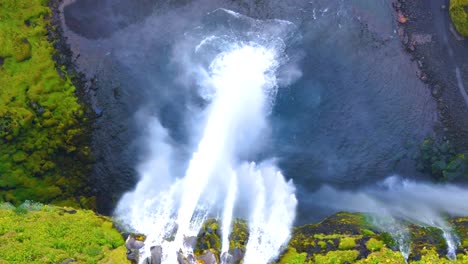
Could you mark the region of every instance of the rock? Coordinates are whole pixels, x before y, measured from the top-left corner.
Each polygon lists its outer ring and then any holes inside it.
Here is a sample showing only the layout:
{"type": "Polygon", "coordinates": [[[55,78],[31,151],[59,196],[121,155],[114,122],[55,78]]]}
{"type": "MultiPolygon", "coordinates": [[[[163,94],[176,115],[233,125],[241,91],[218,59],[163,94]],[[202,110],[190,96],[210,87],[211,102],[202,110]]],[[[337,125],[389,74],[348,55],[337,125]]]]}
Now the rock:
{"type": "Polygon", "coordinates": [[[400,12],[398,12],[397,17],[398,22],[402,24],[406,23],[408,21],[407,17],[406,17],[400,12]]]}
{"type": "Polygon", "coordinates": [[[428,77],[427,74],[426,74],[423,72],[422,71],[419,77],[421,81],[426,82],[428,81],[428,77]]]}
{"type": "Polygon", "coordinates": [[[75,259],[66,259],[68,260],[64,260],[64,261],[60,263],[63,264],[69,264],[77,262],[79,262],[75,259]]]}
{"type": "Polygon", "coordinates": [[[127,247],[127,253],[126,251],[127,258],[132,264],[136,264],[139,263],[139,250],[144,246],[144,242],[142,240],[146,239],[145,238],[144,236],[137,234],[131,233],[128,237],[125,243],[126,249],[127,247]]]}
{"type": "Polygon", "coordinates": [[[178,264],[190,264],[194,262],[189,261],[189,258],[184,256],[183,252],[181,251],[180,250],[177,254],[177,258],[178,264]]]}
{"type": "Polygon", "coordinates": [[[441,89],[440,85],[434,85],[431,90],[431,93],[434,98],[439,98],[441,95],[441,89]]]}
{"type": "Polygon", "coordinates": [[[140,236],[142,235],[132,233],[132,234],[129,235],[126,241],[125,245],[127,249],[141,249],[144,245],[144,236],[140,236]]]}
{"type": "Polygon", "coordinates": [[[203,261],[203,263],[208,264],[217,264],[217,260],[215,255],[212,251],[208,250],[207,249],[204,254],[198,257],[198,260],[203,261]]]}
{"type": "Polygon", "coordinates": [[[221,255],[221,263],[226,264],[234,264],[239,262],[235,262],[233,256],[231,255],[227,252],[226,252],[221,255]]]}
{"type": "Polygon", "coordinates": [[[243,258],[245,254],[245,253],[242,249],[238,248],[234,248],[234,249],[229,250],[229,253],[232,257],[232,263],[239,263],[243,258]]]}
{"type": "Polygon", "coordinates": [[[139,250],[135,249],[128,249],[126,253],[127,260],[128,260],[133,264],[138,264],[139,262],[139,250]]]}
{"type": "Polygon", "coordinates": [[[158,245],[159,246],[155,246],[151,247],[150,251],[151,253],[151,257],[146,258],[144,262],[146,264],[161,264],[162,262],[162,247],[158,245]]]}
{"type": "Polygon", "coordinates": [[[0,65],[1,67],[4,63],[4,58],[2,57],[0,57],[0,65]]]}
{"type": "Polygon", "coordinates": [[[189,248],[195,248],[197,241],[197,237],[195,236],[192,236],[188,237],[184,237],[184,245],[189,248]]]}

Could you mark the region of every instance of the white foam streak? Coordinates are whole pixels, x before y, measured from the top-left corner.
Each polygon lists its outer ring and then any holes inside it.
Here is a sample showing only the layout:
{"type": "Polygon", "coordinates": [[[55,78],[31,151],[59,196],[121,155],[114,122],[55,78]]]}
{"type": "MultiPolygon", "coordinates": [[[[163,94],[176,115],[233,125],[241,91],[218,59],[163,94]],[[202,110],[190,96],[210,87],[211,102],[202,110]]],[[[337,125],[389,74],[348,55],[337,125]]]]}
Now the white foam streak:
{"type": "Polygon", "coordinates": [[[230,244],[229,241],[229,235],[231,231],[231,227],[233,218],[234,208],[237,192],[237,174],[232,169],[227,173],[231,173],[229,185],[227,186],[228,192],[225,202],[224,206],[224,210],[222,220],[222,245],[221,254],[228,252],[230,244]]]}
{"type": "Polygon", "coordinates": [[[294,212],[297,204],[296,198],[294,194],[295,190],[291,182],[286,182],[282,174],[272,166],[261,167],[257,168],[253,162],[249,168],[251,177],[256,179],[255,186],[255,203],[249,223],[250,233],[243,264],[268,263],[273,260],[284,245],[289,239],[290,231],[296,214],[285,214],[285,212],[294,212]]]}

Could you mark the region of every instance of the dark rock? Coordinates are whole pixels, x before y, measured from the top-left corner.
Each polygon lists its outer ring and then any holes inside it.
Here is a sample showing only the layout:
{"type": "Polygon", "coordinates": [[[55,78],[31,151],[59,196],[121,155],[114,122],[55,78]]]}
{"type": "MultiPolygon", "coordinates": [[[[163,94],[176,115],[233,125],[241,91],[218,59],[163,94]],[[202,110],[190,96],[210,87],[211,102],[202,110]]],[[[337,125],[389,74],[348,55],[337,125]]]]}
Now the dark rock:
{"type": "Polygon", "coordinates": [[[426,74],[423,72],[422,71],[419,77],[421,81],[426,82],[428,81],[428,77],[427,74],[426,74]]]}
{"type": "Polygon", "coordinates": [[[434,85],[431,90],[431,93],[434,98],[439,98],[441,95],[441,89],[440,85],[434,85]]]}
{"type": "Polygon", "coordinates": [[[0,65],[1,67],[4,63],[4,60],[6,60],[2,57],[0,57],[0,65]]]}
{"type": "Polygon", "coordinates": [[[69,259],[62,261],[61,264],[68,264],[78,262],[76,259],[69,259]]]}
{"type": "Polygon", "coordinates": [[[138,264],[139,256],[139,250],[133,249],[128,249],[126,253],[127,260],[128,260],[133,264],[138,264]]]}
{"type": "Polygon", "coordinates": [[[96,107],[95,110],[96,117],[101,117],[103,113],[103,109],[99,107],[96,107]]]}
{"type": "Polygon", "coordinates": [[[70,210],[63,209],[63,212],[70,214],[76,214],[77,212],[77,211],[72,209],[70,210]]]}

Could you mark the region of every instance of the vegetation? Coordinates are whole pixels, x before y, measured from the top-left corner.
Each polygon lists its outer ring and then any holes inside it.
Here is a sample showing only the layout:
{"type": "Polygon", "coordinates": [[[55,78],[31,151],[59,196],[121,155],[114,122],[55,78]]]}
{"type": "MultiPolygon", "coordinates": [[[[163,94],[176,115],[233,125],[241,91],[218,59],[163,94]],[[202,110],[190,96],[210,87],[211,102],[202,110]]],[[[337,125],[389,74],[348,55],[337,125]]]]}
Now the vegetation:
{"type": "Polygon", "coordinates": [[[112,222],[107,218],[100,216],[89,210],[75,210],[71,208],[64,208],[44,205],[27,201],[16,208],[10,204],[0,204],[0,263],[63,263],[74,260],[79,263],[126,263],[124,241],[119,232],[113,228],[112,222]]]}
{"type": "Polygon", "coordinates": [[[468,158],[463,154],[457,154],[457,153],[452,145],[449,141],[437,142],[431,138],[426,138],[420,146],[420,154],[417,163],[418,170],[431,174],[435,178],[441,181],[468,180],[468,158]]]}
{"type": "Polygon", "coordinates": [[[53,30],[47,19],[51,15],[47,0],[0,0],[0,162],[0,201],[7,201],[17,205],[27,199],[88,207],[93,207],[94,199],[86,198],[87,190],[87,183],[84,176],[88,168],[90,152],[86,142],[86,134],[83,128],[87,126],[84,109],[77,100],[74,86],[64,66],[58,65],[54,62],[55,51],[53,45],[49,40],[53,30]]]}
{"type": "MultiPolygon", "coordinates": [[[[329,217],[320,223],[302,226],[294,229],[293,234],[286,251],[279,259],[277,263],[281,264],[292,263],[302,263],[306,264],[319,263],[357,263],[361,264],[368,263],[378,264],[382,263],[405,264],[404,256],[398,251],[398,246],[388,233],[381,233],[365,220],[369,218],[362,214],[340,213],[329,217]]],[[[442,235],[442,231],[436,228],[427,228],[414,225],[408,226],[411,234],[411,253],[407,263],[459,263],[468,264],[468,218],[454,218],[449,220],[461,241],[456,261],[449,261],[445,255],[447,246],[442,235]]]]}
{"type": "Polygon", "coordinates": [[[468,0],[450,0],[450,15],[455,27],[460,34],[466,37],[468,37],[468,0]]]}

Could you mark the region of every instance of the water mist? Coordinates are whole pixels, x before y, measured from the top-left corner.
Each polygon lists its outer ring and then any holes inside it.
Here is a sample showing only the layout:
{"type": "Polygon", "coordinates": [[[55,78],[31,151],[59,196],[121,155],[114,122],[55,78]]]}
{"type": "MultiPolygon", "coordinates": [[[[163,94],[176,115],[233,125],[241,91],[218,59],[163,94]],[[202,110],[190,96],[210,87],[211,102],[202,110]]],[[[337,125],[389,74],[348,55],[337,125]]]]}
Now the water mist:
{"type": "Polygon", "coordinates": [[[234,217],[244,217],[248,222],[250,233],[243,263],[266,263],[274,259],[288,240],[294,219],[297,202],[292,181],[286,181],[272,159],[259,164],[247,159],[259,151],[262,139],[269,134],[267,117],[271,110],[278,87],[277,73],[281,65],[288,60],[285,52],[286,44],[294,28],[292,23],[278,20],[264,21],[255,20],[227,10],[219,9],[208,15],[204,25],[187,35],[188,40],[182,46],[190,52],[180,56],[188,76],[195,78],[199,95],[207,105],[196,114],[201,117],[193,131],[200,131],[201,136],[193,132],[193,140],[197,142],[184,174],[179,176],[173,168],[179,165],[174,160],[176,144],[171,142],[167,132],[154,119],[152,131],[148,137],[152,150],[146,161],[139,168],[141,179],[135,190],[122,198],[116,212],[117,217],[137,231],[148,235],[143,252],[144,256],[149,256],[151,246],[161,245],[163,252],[162,263],[177,263],[178,251],[190,259],[194,246],[193,239],[198,233],[207,217],[221,217],[222,233],[222,253],[229,253],[229,236],[234,217]]]}

